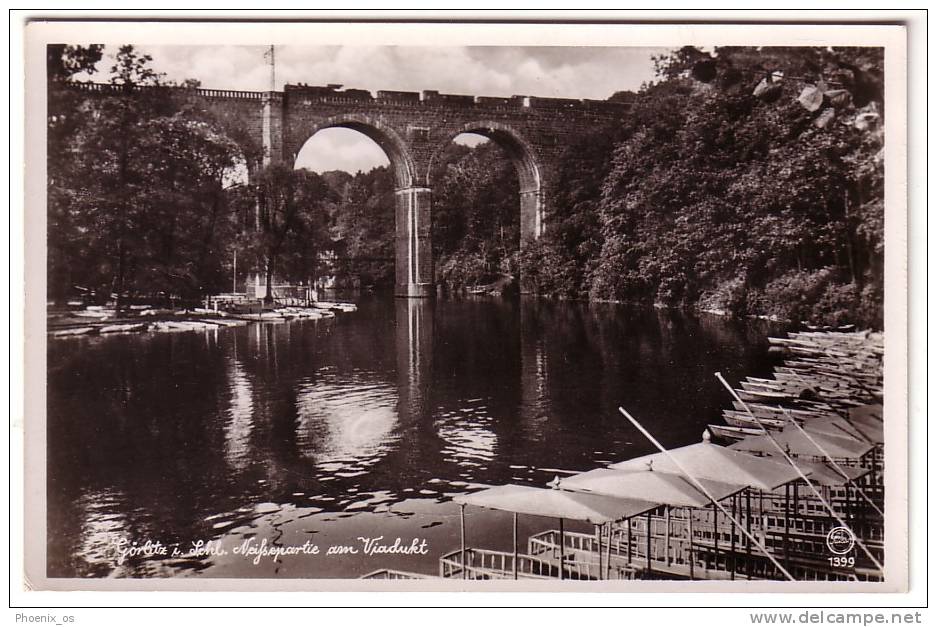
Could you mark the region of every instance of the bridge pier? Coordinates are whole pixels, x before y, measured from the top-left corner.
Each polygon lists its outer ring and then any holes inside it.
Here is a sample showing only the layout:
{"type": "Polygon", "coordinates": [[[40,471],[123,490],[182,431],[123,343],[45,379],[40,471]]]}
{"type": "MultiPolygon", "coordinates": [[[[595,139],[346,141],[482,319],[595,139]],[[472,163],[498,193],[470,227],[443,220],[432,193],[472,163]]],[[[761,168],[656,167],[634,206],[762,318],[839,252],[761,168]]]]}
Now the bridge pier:
{"type": "MultiPolygon", "coordinates": [[[[543,194],[539,186],[531,189],[520,189],[520,247],[522,251],[530,244],[536,242],[543,234],[545,226],[544,219],[543,194]]],[[[538,293],[536,284],[530,281],[522,272],[519,282],[519,293],[526,295],[538,293]]]]}
{"type": "Polygon", "coordinates": [[[544,228],[543,213],[543,195],[539,187],[532,189],[521,189],[519,194],[520,198],[520,230],[521,246],[523,247],[526,242],[537,240],[543,233],[544,228]]]}
{"type": "Polygon", "coordinates": [[[397,297],[418,298],[432,297],[435,293],[431,235],[431,219],[432,195],[431,188],[412,186],[396,190],[396,270],[395,293],[397,297]]]}

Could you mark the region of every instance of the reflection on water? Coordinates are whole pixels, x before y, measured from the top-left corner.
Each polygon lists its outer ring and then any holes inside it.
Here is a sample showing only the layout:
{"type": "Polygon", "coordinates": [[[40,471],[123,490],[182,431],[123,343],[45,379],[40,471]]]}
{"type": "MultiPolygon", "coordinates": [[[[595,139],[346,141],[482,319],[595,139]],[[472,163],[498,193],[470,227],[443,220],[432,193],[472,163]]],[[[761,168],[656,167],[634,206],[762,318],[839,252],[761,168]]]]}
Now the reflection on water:
{"type": "Polygon", "coordinates": [[[320,468],[336,473],[352,460],[359,462],[355,472],[362,466],[377,463],[389,449],[396,438],[394,430],[397,420],[395,408],[395,390],[389,385],[371,382],[353,376],[349,382],[334,382],[326,375],[320,381],[299,383],[297,394],[297,445],[302,454],[315,461],[320,468]]]}
{"type": "Polygon", "coordinates": [[[242,366],[235,355],[231,355],[228,359],[228,370],[230,398],[230,405],[224,430],[225,436],[225,458],[232,469],[243,469],[248,461],[246,454],[253,425],[253,390],[242,366]]]}
{"type": "MultiPolygon", "coordinates": [[[[372,298],[361,301],[359,312],[328,320],[256,325],[217,331],[52,340],[49,346],[48,439],[48,572],[50,576],[354,577],[384,567],[435,573],[437,556],[458,545],[458,519],[451,495],[477,486],[509,482],[542,485],[558,473],[584,469],[651,451],[615,410],[624,404],[670,446],[694,442],[727,401],[711,374],[719,369],[730,378],[770,371],[763,326],[615,306],[486,299],[439,302],[372,298]],[[254,562],[236,555],[188,552],[193,542],[215,542],[228,548],[262,542],[269,547],[355,545],[360,536],[427,540],[428,556],[282,556],[254,562]],[[185,549],[175,556],[136,556],[117,564],[117,546],[143,546],[149,540],[185,549]]],[[[508,548],[512,526],[499,514],[470,512],[471,534],[493,548],[508,548]]],[[[550,521],[521,520],[522,531],[537,531],[550,521]]]]}

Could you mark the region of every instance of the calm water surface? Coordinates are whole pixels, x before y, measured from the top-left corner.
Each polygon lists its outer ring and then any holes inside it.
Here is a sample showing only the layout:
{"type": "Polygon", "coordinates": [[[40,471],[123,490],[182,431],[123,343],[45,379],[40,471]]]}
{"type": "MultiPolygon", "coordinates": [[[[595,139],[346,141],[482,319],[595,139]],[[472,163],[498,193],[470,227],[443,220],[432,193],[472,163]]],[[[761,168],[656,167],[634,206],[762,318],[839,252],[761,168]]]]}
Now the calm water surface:
{"type": "MultiPolygon", "coordinates": [[[[224,330],[50,340],[48,386],[48,575],[55,577],[161,576],[272,577],[354,577],[384,567],[435,574],[439,555],[459,547],[458,509],[450,497],[477,487],[511,482],[542,486],[556,476],[647,453],[653,449],[615,410],[623,404],[669,447],[695,442],[730,400],[712,375],[718,369],[731,380],[770,372],[765,325],[620,306],[484,299],[425,302],[366,296],[357,312],[329,320],[266,324],[224,330]],[[381,537],[377,544],[426,542],[426,555],[363,555],[361,538],[381,537]],[[319,546],[320,553],[260,557],[235,553],[236,547],[264,545],[271,547],[319,546]],[[120,548],[148,542],[167,546],[167,556],[148,551],[120,560],[120,548]],[[352,546],[358,553],[326,556],[329,546],[352,546]],[[199,540],[214,551],[192,551],[199,540]]],[[[467,508],[468,544],[508,550],[511,543],[511,515],[467,508]]],[[[554,521],[521,516],[521,535],[556,526],[554,521]]]]}

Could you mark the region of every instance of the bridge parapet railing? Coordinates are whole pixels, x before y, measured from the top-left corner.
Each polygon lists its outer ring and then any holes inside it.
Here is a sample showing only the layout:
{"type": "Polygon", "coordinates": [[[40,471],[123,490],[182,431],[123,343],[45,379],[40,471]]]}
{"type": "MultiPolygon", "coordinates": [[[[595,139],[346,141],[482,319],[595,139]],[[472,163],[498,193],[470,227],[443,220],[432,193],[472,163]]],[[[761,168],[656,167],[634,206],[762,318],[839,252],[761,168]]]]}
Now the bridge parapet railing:
{"type": "MultiPolygon", "coordinates": [[[[378,98],[363,90],[350,90],[346,92],[321,93],[314,91],[305,92],[301,89],[291,89],[288,85],[285,92],[273,92],[274,98],[287,96],[307,105],[313,104],[397,107],[435,109],[454,109],[507,112],[562,111],[567,114],[580,112],[585,115],[611,115],[623,112],[630,107],[630,103],[583,99],[571,99],[513,96],[509,98],[440,94],[432,92],[417,99],[415,92],[378,92],[378,98]]],[[[191,93],[204,98],[228,100],[263,100],[269,92],[196,88],[174,85],[146,86],[134,85],[128,89],[133,92],[156,90],[171,90],[191,93]]],[[[88,92],[121,94],[128,88],[119,84],[87,82],[71,82],[67,84],[70,88],[88,92]]]]}
{"type": "MultiPolygon", "coordinates": [[[[155,90],[170,90],[180,92],[187,92],[209,98],[232,99],[262,100],[264,92],[259,92],[239,90],[227,90],[195,88],[173,85],[156,85],[152,86],[134,85],[129,87],[129,91],[140,92],[155,90]]],[[[121,84],[86,82],[71,82],[66,85],[73,89],[96,93],[109,93],[120,94],[127,90],[127,86],[121,84]]]]}

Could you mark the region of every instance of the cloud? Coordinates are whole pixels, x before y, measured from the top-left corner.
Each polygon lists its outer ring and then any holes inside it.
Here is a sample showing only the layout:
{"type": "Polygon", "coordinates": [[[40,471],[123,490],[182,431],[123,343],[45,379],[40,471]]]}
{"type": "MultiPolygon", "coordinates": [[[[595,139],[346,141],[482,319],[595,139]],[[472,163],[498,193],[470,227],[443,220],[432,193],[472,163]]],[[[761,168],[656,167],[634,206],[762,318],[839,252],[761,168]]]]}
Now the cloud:
{"type": "MultiPolygon", "coordinates": [[[[450,47],[383,46],[277,46],[276,51],[277,90],[284,84],[302,82],[315,85],[334,83],[375,92],[380,89],[411,91],[436,90],[445,93],[499,96],[524,95],[603,99],[620,90],[637,90],[643,82],[654,79],[652,56],[664,52],[658,48],[566,47],[450,47]]],[[[269,90],[269,67],[264,57],[264,46],[140,46],[141,50],[153,55],[155,69],[166,73],[167,79],[179,82],[188,78],[200,80],[204,87],[222,89],[269,90]]]]}

